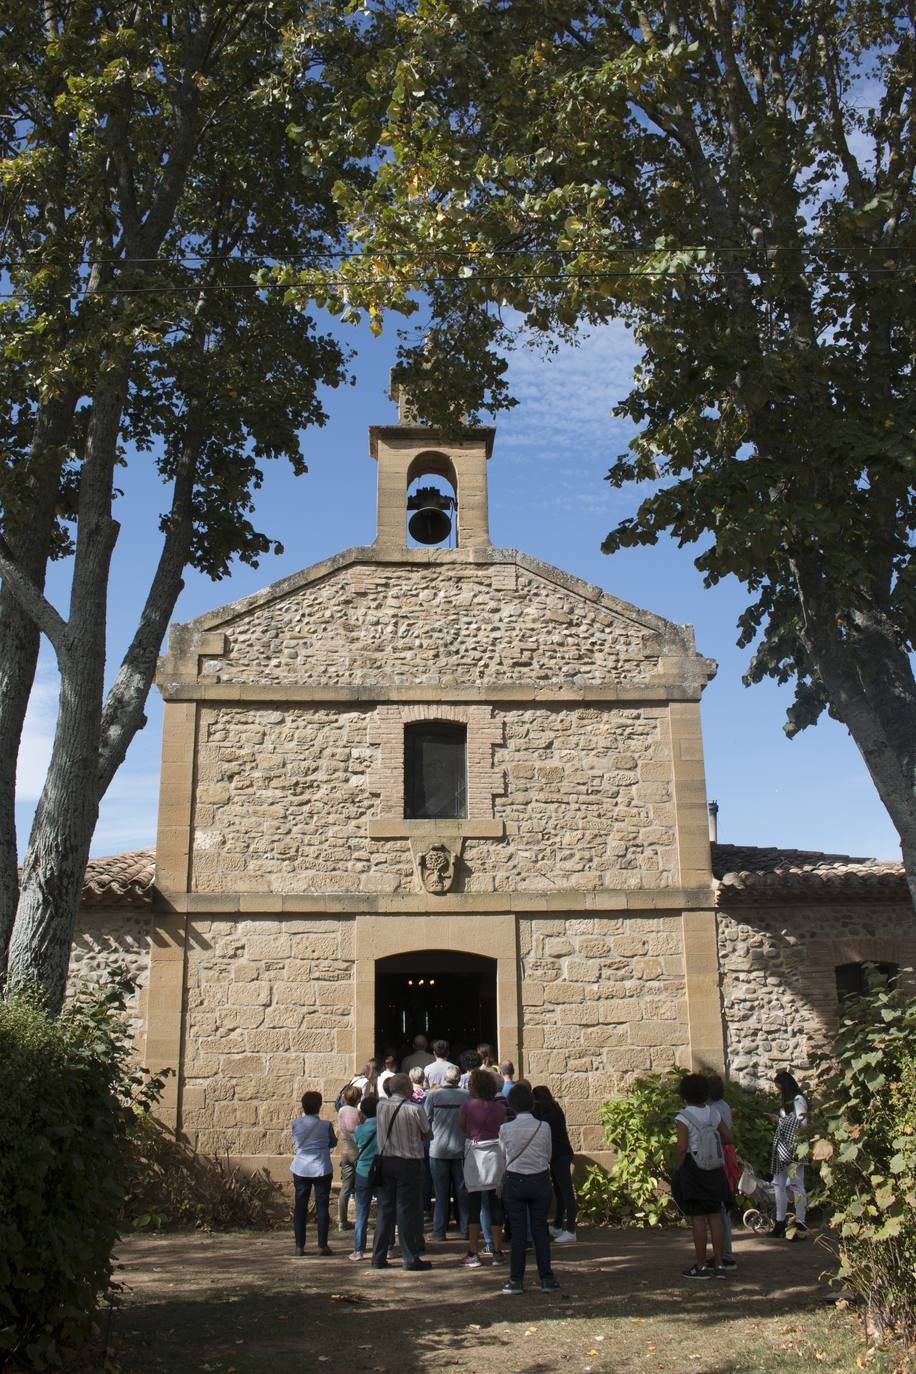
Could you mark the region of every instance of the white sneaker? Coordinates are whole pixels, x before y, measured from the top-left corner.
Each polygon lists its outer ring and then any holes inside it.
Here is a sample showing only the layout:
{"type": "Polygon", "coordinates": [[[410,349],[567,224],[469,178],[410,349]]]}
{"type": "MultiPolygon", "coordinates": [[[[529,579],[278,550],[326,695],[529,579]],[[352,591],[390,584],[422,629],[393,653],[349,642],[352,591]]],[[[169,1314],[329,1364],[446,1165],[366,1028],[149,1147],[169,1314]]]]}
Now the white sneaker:
{"type": "Polygon", "coordinates": [[[552,1225],[548,1227],[551,1238],[554,1239],[563,1234],[563,1228],[552,1225]]]}
{"type": "Polygon", "coordinates": [[[563,1230],[553,1236],[554,1243],[558,1245],[571,1244],[577,1242],[576,1232],[563,1230]]]}

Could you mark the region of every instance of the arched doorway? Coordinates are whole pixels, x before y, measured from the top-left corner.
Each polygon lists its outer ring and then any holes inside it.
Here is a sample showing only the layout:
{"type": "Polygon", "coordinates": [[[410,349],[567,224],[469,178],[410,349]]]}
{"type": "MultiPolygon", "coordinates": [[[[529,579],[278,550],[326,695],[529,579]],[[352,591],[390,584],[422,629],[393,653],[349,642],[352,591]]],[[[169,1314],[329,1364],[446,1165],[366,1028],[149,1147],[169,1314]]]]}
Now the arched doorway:
{"type": "Polygon", "coordinates": [[[375,966],[376,1052],[382,1054],[395,1052],[401,1058],[417,1033],[423,1033],[431,1039],[448,1040],[452,1058],[484,1041],[497,1046],[497,959],[457,951],[427,949],[402,953],[377,960],[375,966]]]}

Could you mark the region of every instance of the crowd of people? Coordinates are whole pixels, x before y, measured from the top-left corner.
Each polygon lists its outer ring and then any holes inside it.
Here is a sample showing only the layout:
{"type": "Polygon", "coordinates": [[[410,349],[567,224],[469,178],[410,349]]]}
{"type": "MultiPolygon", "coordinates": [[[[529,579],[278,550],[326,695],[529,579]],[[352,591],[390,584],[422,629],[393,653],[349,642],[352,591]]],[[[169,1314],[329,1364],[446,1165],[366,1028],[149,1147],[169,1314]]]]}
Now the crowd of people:
{"type": "Polygon", "coordinates": [[[447,1041],[434,1041],[431,1054],[424,1036],[416,1036],[412,1050],[399,1064],[394,1054],[372,1061],[340,1091],[336,1126],[320,1117],[321,1095],[305,1093],[301,1113],[293,1123],[294,1231],[297,1256],[304,1254],[309,1206],[314,1197],[318,1253],[330,1254],[331,1151],[340,1143],[338,1229],[347,1230],[351,1203],[355,1204],[351,1261],[369,1260],[374,1269],[388,1268],[396,1237],[400,1261],[405,1270],[427,1270],[424,1219],[430,1223],[433,1240],[445,1241],[450,1224],[466,1243],[460,1263],[468,1269],[507,1266],[503,1292],[522,1292],[529,1243],[533,1247],[540,1287],[549,1292],[559,1287],[551,1266],[551,1244],[568,1245],[576,1242],[576,1200],[572,1180],[573,1152],[563,1111],[547,1087],[517,1080],[512,1062],[496,1063],[492,1046],[483,1044],[452,1062],[447,1041]],[[371,1250],[367,1234],[373,1197],[377,1205],[371,1250]]]}
{"type": "MultiPolygon", "coordinates": [[[[373,1269],[388,1269],[396,1242],[403,1269],[427,1271],[424,1219],[435,1241],[445,1241],[450,1224],[466,1244],[459,1263],[469,1269],[507,1266],[503,1292],[522,1293],[528,1249],[532,1248],[542,1291],[559,1288],[551,1263],[551,1246],[576,1243],[577,1202],[572,1173],[574,1155],[563,1110],[547,1086],[516,1078],[512,1062],[496,1063],[492,1046],[482,1044],[451,1062],[448,1042],[417,1036],[409,1055],[373,1060],[339,1092],[336,1126],[320,1117],[321,1094],[309,1091],[302,1097],[302,1114],[293,1121],[294,1230],[296,1255],[304,1255],[309,1205],[314,1197],[318,1253],[330,1255],[331,1151],[340,1143],[338,1230],[349,1230],[351,1202],[355,1209],[351,1262],[369,1261],[373,1269]],[[377,1205],[371,1248],[367,1237],[373,1198],[377,1205]]],[[[676,1157],[671,1193],[692,1226],[696,1259],[684,1275],[692,1279],[724,1278],[735,1267],[730,1214],[740,1169],[732,1138],[733,1120],[720,1077],[686,1074],[679,1085],[683,1106],[674,1121],[676,1157]]],[[[771,1165],[776,1212],[775,1237],[786,1236],[789,1191],[795,1206],[794,1236],[805,1231],[804,1167],[795,1160],[796,1138],[807,1122],[808,1105],[795,1079],[786,1070],[775,1077],[782,1101],[774,1132],[771,1165]]]]}

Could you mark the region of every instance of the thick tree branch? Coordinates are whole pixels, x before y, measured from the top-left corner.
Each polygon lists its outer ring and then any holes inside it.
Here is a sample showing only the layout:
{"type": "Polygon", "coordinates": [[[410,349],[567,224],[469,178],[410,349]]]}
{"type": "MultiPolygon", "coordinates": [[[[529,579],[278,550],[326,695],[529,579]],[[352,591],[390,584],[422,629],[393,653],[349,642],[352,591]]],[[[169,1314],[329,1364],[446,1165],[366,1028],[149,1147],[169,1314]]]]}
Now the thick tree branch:
{"type": "Polygon", "coordinates": [[[106,699],[102,714],[99,754],[99,797],[104,795],[135,734],[143,726],[145,704],[155,672],[159,650],[183,583],[182,576],[188,560],[193,532],[192,500],[195,475],[203,438],[200,414],[189,421],[174,480],[173,494],[163,547],[133,638],[106,699]]]}
{"type": "Polygon", "coordinates": [[[821,59],[823,79],[827,97],[832,137],[836,151],[847,179],[850,199],[857,208],[861,208],[867,198],[861,170],[849,147],[846,136],[834,57],[826,35],[820,34],[818,38],[818,51],[821,59]]]}
{"type": "Polygon", "coordinates": [[[0,533],[0,576],[6,589],[14,596],[18,603],[52,645],[59,660],[66,656],[67,650],[66,639],[67,623],[52,604],[47,599],[35,581],[23,571],[5,537],[0,533]]]}

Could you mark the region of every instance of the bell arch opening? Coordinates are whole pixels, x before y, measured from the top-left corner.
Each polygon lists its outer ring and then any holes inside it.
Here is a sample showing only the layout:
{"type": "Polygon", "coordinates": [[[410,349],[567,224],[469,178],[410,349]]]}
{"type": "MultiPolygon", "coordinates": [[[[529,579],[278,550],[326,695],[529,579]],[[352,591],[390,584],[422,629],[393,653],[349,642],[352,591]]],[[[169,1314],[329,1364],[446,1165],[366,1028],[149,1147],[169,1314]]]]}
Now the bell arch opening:
{"type": "Polygon", "coordinates": [[[444,454],[431,449],[417,455],[408,467],[406,501],[406,539],[409,547],[427,547],[432,545],[457,546],[458,540],[457,512],[458,506],[458,481],[454,463],[444,454]]]}
{"type": "Polygon", "coordinates": [[[410,1052],[414,1035],[424,1034],[431,1042],[440,1038],[449,1042],[451,1059],[456,1063],[462,1053],[486,1041],[499,1052],[497,1040],[497,959],[458,951],[427,949],[398,954],[375,960],[375,1050],[380,1057],[394,1053],[400,1060],[410,1052]]]}

